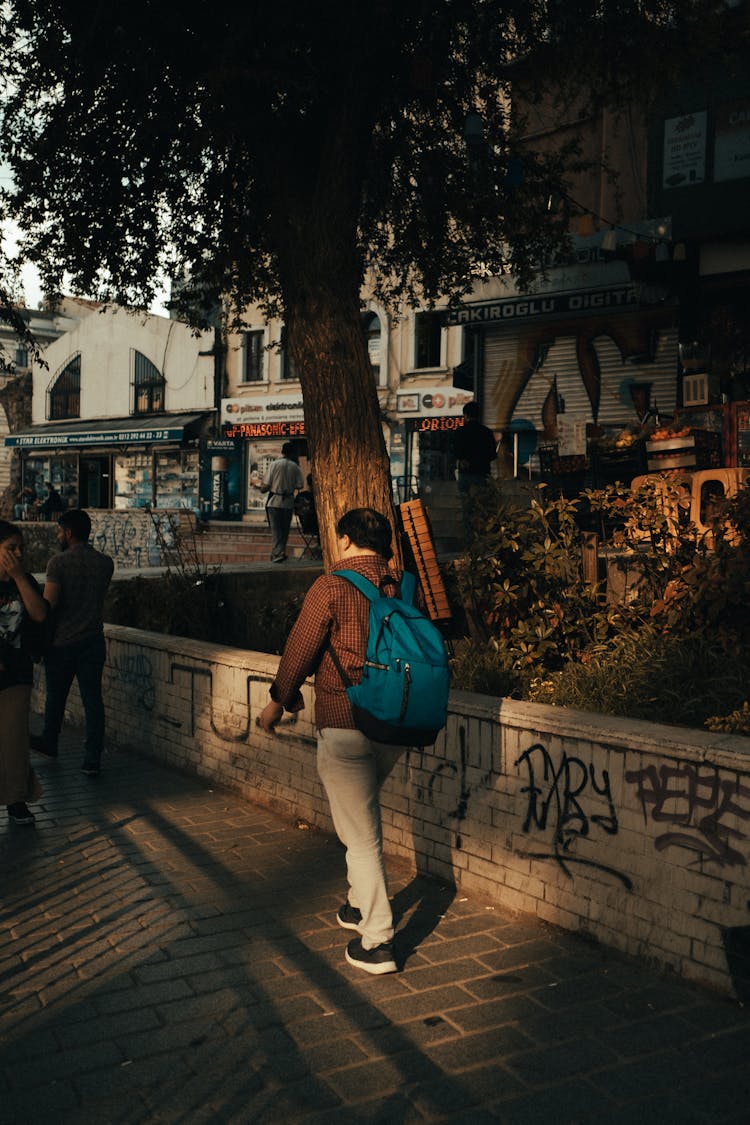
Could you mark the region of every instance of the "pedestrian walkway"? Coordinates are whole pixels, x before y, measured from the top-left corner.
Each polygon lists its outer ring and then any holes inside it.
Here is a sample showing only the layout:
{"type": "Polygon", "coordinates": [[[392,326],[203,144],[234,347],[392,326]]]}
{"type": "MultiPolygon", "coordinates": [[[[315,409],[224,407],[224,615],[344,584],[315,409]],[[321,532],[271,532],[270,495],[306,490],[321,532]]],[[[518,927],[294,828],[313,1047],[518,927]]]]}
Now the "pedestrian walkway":
{"type": "Polygon", "coordinates": [[[0,809],[0,1121],[3,1125],[179,1123],[409,1123],[425,1121],[531,1123],[746,1123],[750,1118],[750,1013],[745,1009],[527,917],[518,917],[389,863],[398,925],[399,974],[373,978],[346,965],[343,954],[349,935],[334,920],[344,884],[343,852],[333,838],[138,757],[108,752],[98,780],[80,774],[80,734],[66,730],[59,762],[35,759],[46,788],[34,828],[7,825],[0,809]]]}

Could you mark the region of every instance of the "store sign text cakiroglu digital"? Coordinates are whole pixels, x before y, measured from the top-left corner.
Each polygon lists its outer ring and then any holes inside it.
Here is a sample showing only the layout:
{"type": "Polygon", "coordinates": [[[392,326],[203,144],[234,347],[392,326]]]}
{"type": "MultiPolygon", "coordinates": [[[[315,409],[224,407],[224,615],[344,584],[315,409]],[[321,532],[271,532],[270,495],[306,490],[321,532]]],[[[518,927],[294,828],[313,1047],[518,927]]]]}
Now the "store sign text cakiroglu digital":
{"type": "Polygon", "coordinates": [[[621,286],[613,289],[574,292],[529,298],[522,298],[485,304],[470,305],[462,308],[446,310],[446,325],[495,324],[541,316],[560,315],[637,305],[637,293],[633,286],[621,286]]]}

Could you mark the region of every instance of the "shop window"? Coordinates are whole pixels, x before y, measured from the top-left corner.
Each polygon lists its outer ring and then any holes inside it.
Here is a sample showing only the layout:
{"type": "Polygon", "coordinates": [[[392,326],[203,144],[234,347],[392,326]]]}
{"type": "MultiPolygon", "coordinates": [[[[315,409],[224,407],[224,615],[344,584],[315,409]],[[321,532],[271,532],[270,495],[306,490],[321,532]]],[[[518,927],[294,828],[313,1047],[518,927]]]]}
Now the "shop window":
{"type": "Polygon", "coordinates": [[[36,507],[42,503],[46,496],[46,482],[50,481],[60,494],[67,509],[79,507],[78,470],[78,454],[62,454],[39,457],[30,456],[24,460],[22,476],[23,486],[31,489],[34,494],[33,504],[36,507]]]}
{"type": "Polygon", "coordinates": [[[414,369],[427,368],[437,368],[441,366],[442,356],[442,324],[443,314],[436,312],[415,313],[414,328],[414,340],[415,344],[414,361],[414,369]]]}
{"type": "Polygon", "coordinates": [[[153,506],[153,454],[146,450],[116,456],[113,463],[114,477],[114,505],[115,509],[134,508],[145,508],[153,506]]]}
{"type": "Polygon", "coordinates": [[[81,354],[77,353],[55,374],[47,389],[47,419],[52,421],[80,417],[80,392],[81,354]]]}
{"type": "Polygon", "coordinates": [[[264,378],[264,330],[253,330],[244,333],[242,383],[262,382],[264,378]]]}
{"type": "Polygon", "coordinates": [[[296,380],[298,377],[291,355],[288,348],[286,327],[284,326],[281,331],[281,349],[280,353],[281,371],[281,380],[296,380]]]}
{"type": "Polygon", "coordinates": [[[132,391],[132,408],[131,413],[135,415],[159,413],[165,409],[165,388],[166,382],[163,376],[156,366],[144,355],[137,350],[131,349],[133,378],[131,383],[132,391]]]}
{"type": "Polygon", "coordinates": [[[160,508],[185,509],[198,509],[198,486],[199,456],[197,450],[157,451],[154,456],[154,475],[155,507],[160,508]]]}
{"type": "Polygon", "coordinates": [[[19,368],[28,368],[28,347],[21,345],[17,345],[15,352],[15,365],[19,368]]]}

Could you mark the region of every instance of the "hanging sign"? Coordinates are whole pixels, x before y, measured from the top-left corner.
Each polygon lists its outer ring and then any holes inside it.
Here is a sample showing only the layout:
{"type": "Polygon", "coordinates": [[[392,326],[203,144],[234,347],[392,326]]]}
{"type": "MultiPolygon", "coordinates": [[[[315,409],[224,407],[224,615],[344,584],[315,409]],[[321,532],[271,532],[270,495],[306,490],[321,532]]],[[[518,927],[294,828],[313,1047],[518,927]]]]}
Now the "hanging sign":
{"type": "Polygon", "coordinates": [[[671,188],[687,186],[703,183],[705,178],[707,123],[706,110],[665,120],[664,127],[663,171],[662,184],[663,188],[671,188]]]}

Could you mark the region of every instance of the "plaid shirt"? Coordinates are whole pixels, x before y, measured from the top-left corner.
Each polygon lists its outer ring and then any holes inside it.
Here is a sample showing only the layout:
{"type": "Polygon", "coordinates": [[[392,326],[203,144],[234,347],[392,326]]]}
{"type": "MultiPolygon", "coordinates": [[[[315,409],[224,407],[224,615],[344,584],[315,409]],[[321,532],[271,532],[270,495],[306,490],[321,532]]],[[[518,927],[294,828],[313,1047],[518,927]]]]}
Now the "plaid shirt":
{"type": "Polygon", "coordinates": [[[291,631],[270,693],[272,699],[292,711],[301,709],[302,697],[299,689],[306,679],[315,671],[315,724],[318,729],[331,728],[355,729],[353,715],[344,684],[327,648],[330,641],[343,668],[353,683],[361,681],[369,628],[369,601],[350,582],[335,576],[337,570],[349,569],[357,571],[377,586],[381,578],[389,572],[387,562],[378,555],[358,555],[336,563],[330,575],[320,576],[309,589],[298,617],[291,631]]]}

